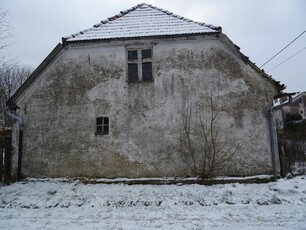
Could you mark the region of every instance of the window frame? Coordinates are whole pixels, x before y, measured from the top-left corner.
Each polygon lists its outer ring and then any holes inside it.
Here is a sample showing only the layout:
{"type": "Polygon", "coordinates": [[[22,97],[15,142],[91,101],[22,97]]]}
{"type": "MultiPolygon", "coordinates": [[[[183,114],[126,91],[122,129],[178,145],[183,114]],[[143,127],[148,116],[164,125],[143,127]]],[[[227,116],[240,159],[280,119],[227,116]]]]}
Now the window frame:
{"type": "Polygon", "coordinates": [[[151,46],[138,46],[136,47],[130,47],[126,48],[126,81],[129,83],[150,82],[152,82],[154,81],[153,66],[153,47],[151,46]],[[129,64],[137,64],[137,80],[130,80],[129,70],[129,64]],[[150,63],[151,65],[151,76],[147,81],[144,77],[143,72],[144,74],[143,68],[143,64],[147,64],[150,63]],[[137,51],[137,59],[133,60],[129,60],[129,52],[131,52],[132,51],[137,51]],[[150,50],[151,54],[151,57],[143,59],[143,54],[142,52],[146,50],[150,50]]]}
{"type": "Polygon", "coordinates": [[[104,135],[109,135],[110,131],[110,120],[108,116],[100,116],[95,118],[95,135],[99,135],[97,136],[104,135]],[[102,119],[101,122],[102,123],[98,123],[98,119],[102,119]],[[101,128],[101,131],[99,131],[100,129],[98,128],[101,128]]]}

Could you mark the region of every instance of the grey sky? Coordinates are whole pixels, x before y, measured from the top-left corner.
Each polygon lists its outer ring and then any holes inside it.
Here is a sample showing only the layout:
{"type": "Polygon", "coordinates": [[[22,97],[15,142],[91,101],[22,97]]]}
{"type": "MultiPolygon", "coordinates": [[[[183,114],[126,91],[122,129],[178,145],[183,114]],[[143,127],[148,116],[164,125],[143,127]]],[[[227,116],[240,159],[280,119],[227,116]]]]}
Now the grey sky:
{"type": "MultiPolygon", "coordinates": [[[[302,0],[177,0],[113,0],[109,1],[99,0],[1,0],[0,7],[8,12],[8,21],[13,28],[14,38],[14,44],[8,48],[11,57],[18,57],[19,63],[37,67],[41,62],[61,40],[61,38],[93,26],[100,21],[138,4],[145,2],[193,20],[207,23],[222,27],[224,32],[241,50],[253,62],[260,66],[306,29],[306,1],[302,0]]],[[[287,85],[286,92],[301,91],[306,91],[306,49],[293,58],[269,73],[277,80],[287,85]]],[[[266,72],[285,60],[306,46],[306,33],[271,62],[264,67],[266,72]]]]}

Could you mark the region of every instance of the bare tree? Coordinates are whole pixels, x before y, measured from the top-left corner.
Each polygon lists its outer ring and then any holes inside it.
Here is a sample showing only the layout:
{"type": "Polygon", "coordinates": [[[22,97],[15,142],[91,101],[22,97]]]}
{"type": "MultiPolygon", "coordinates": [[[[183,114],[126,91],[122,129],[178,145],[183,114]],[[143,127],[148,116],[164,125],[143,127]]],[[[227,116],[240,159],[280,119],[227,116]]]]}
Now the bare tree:
{"type": "Polygon", "coordinates": [[[15,61],[14,62],[14,58],[9,58],[7,54],[5,52],[6,48],[12,44],[11,38],[12,38],[11,28],[7,20],[7,11],[0,9],[0,69],[3,69],[9,66],[13,66],[15,61]]]}
{"type": "Polygon", "coordinates": [[[11,123],[9,119],[5,116],[6,104],[7,100],[9,100],[17,90],[24,82],[32,72],[32,68],[27,66],[23,66],[16,65],[12,66],[7,66],[3,68],[0,68],[0,119],[2,124],[2,128],[9,127],[11,126],[11,123]]]}
{"type": "Polygon", "coordinates": [[[28,77],[32,71],[32,68],[27,66],[17,65],[16,58],[11,58],[9,54],[6,53],[6,48],[12,44],[12,31],[10,26],[7,20],[7,11],[0,9],[0,124],[3,128],[11,126],[11,121],[5,116],[6,104],[7,100],[12,96],[28,77]]]}
{"type": "Polygon", "coordinates": [[[1,50],[8,46],[7,39],[11,36],[10,31],[10,27],[7,21],[7,12],[0,9],[0,42],[0,50],[1,50]]]}
{"type": "Polygon", "coordinates": [[[219,171],[225,168],[227,162],[239,151],[240,147],[239,145],[230,141],[228,136],[223,134],[221,135],[217,126],[219,115],[215,108],[212,95],[211,95],[209,100],[208,115],[204,120],[202,115],[199,115],[198,121],[200,132],[195,136],[195,130],[192,129],[192,115],[190,107],[184,115],[183,113],[183,132],[184,136],[182,141],[185,143],[185,148],[181,148],[180,156],[182,157],[183,161],[195,176],[199,176],[203,179],[212,177],[219,171]]]}
{"type": "Polygon", "coordinates": [[[28,66],[22,65],[24,66],[18,65],[13,66],[15,67],[7,67],[1,70],[0,71],[0,75],[1,77],[0,82],[0,86],[3,91],[4,89],[4,95],[6,100],[8,100],[17,90],[23,83],[31,73],[32,72],[32,68],[28,66]]]}

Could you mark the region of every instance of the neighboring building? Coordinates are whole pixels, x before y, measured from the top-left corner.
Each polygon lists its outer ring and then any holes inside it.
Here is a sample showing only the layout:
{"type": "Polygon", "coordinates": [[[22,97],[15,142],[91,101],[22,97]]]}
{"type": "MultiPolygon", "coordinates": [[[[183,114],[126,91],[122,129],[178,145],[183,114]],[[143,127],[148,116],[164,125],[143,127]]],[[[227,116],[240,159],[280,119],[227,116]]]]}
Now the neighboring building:
{"type": "MultiPolygon", "coordinates": [[[[153,177],[190,175],[190,171],[182,161],[180,155],[183,143],[182,138],[182,119],[189,108],[192,112],[191,123],[194,138],[201,138],[199,114],[204,118],[209,112],[209,101],[211,97],[219,114],[218,127],[224,141],[240,144],[241,149],[219,173],[223,175],[237,175],[272,174],[271,148],[267,110],[272,105],[273,97],[282,90],[282,86],[264,73],[251,62],[228,37],[221,32],[221,28],[192,21],[147,4],[140,4],[88,29],[63,39],[63,43],[56,47],[8,102],[8,106],[23,120],[23,143],[22,170],[23,176],[38,177],[84,176],[95,177],[153,177]]],[[[14,129],[14,163],[12,167],[17,168],[18,136],[18,125],[14,129]]],[[[201,144],[194,148],[201,148],[201,144]]]]}
{"type": "Polygon", "coordinates": [[[290,114],[292,115],[299,114],[301,115],[302,119],[306,119],[306,92],[302,92],[293,97],[292,102],[288,105],[281,108],[283,109],[278,110],[275,112],[275,116],[276,124],[278,129],[283,129],[284,127],[284,122],[286,118],[287,115],[290,114]]]}
{"type": "Polygon", "coordinates": [[[290,105],[283,107],[284,118],[288,114],[300,114],[302,118],[302,119],[306,119],[306,113],[305,115],[306,109],[306,92],[302,92],[295,96],[290,104],[290,105]]]}

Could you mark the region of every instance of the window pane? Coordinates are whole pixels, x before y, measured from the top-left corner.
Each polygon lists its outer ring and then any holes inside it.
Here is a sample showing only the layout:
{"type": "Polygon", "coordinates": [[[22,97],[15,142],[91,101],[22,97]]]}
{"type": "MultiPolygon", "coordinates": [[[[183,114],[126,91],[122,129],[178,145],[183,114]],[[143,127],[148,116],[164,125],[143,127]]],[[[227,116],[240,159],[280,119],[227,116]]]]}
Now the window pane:
{"type": "Polygon", "coordinates": [[[102,125],[103,121],[103,118],[102,117],[98,117],[97,119],[96,117],[96,125],[102,125]]]}
{"type": "Polygon", "coordinates": [[[103,123],[104,125],[108,125],[109,123],[109,118],[108,117],[104,117],[103,123]]]}
{"type": "Polygon", "coordinates": [[[141,51],[142,55],[142,59],[152,58],[151,57],[151,49],[145,49],[147,50],[143,50],[141,51]]]}
{"type": "Polygon", "coordinates": [[[128,51],[128,59],[129,61],[136,60],[137,60],[137,50],[133,51],[128,51]]]}
{"type": "Polygon", "coordinates": [[[109,126],[104,126],[103,129],[104,133],[103,131],[103,134],[109,134],[109,126]]]}
{"type": "Polygon", "coordinates": [[[96,129],[96,134],[100,135],[103,134],[102,130],[102,126],[97,126],[96,129]]]}
{"type": "Polygon", "coordinates": [[[138,64],[136,63],[129,63],[128,66],[128,81],[131,82],[137,82],[138,80],[138,64]]]}
{"type": "Polygon", "coordinates": [[[154,80],[152,78],[152,63],[150,62],[145,62],[147,63],[142,63],[142,75],[143,81],[150,81],[154,80]]]}

